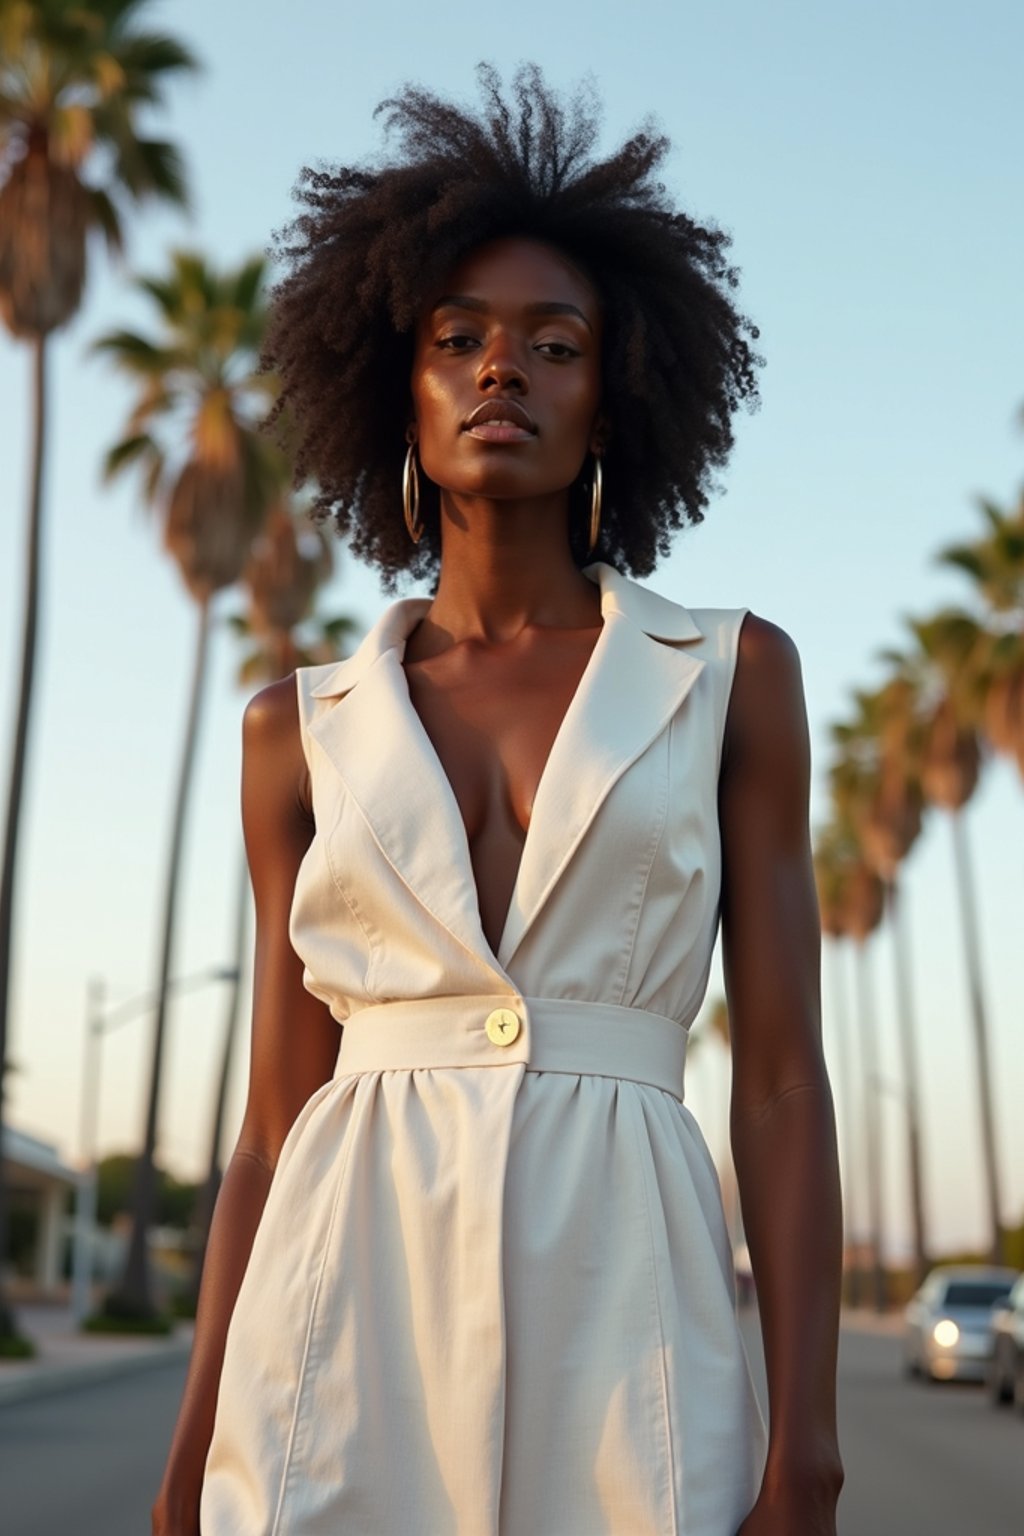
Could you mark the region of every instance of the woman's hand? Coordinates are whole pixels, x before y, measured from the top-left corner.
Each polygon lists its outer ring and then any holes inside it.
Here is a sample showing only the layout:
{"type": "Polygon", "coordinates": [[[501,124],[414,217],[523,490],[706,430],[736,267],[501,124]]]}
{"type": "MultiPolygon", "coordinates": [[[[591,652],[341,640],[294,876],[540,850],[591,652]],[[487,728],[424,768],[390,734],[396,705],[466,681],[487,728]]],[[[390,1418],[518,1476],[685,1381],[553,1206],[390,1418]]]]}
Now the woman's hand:
{"type": "Polygon", "coordinates": [[[836,1536],[835,1510],[811,1512],[801,1500],[783,1501],[773,1500],[766,1502],[760,1497],[739,1529],[737,1536],[836,1536]]]}
{"type": "Polygon", "coordinates": [[[737,1536],[836,1536],[836,1507],[843,1482],[841,1463],[835,1461],[810,1473],[790,1474],[775,1471],[769,1466],[759,1495],[752,1509],[737,1532],[737,1536]]]}
{"type": "Polygon", "coordinates": [[[151,1536],[200,1536],[200,1528],[198,1508],[198,1499],[190,1502],[193,1507],[184,1508],[181,1500],[171,1499],[162,1488],[151,1509],[151,1536]]]}

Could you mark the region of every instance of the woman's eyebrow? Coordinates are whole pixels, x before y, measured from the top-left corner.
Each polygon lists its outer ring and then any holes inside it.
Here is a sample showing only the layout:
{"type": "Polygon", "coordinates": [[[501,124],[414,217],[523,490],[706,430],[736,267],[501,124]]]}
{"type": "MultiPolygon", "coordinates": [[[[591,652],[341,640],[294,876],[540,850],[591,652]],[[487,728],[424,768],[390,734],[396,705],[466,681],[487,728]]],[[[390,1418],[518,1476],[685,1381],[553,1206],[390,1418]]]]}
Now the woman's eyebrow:
{"type": "Polygon", "coordinates": [[[461,308],[479,312],[486,312],[490,307],[484,300],[464,295],[451,294],[440,297],[432,307],[434,312],[443,308],[461,308]]]}
{"type": "MultiPolygon", "coordinates": [[[[576,305],[567,302],[550,300],[536,302],[525,307],[528,314],[539,315],[563,315],[579,319],[592,332],[593,328],[586,316],[576,305]]],[[[432,307],[435,312],[444,308],[459,308],[481,313],[489,312],[491,306],[484,300],[473,296],[452,294],[440,297],[432,307]]]]}
{"type": "Polygon", "coordinates": [[[559,301],[542,301],[527,307],[529,312],[544,315],[563,315],[577,318],[581,321],[592,331],[592,326],[584,313],[576,306],[570,303],[559,301]]]}

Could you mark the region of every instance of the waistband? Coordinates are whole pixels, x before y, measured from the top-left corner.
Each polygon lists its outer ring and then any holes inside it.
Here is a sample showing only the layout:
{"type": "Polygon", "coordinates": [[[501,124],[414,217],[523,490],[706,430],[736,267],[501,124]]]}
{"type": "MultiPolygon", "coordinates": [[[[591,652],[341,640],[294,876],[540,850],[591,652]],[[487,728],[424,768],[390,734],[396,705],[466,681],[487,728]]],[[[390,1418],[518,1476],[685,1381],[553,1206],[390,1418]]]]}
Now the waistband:
{"type": "Polygon", "coordinates": [[[687,1032],[677,1021],[641,1009],[574,1000],[557,1000],[506,994],[480,994],[403,1000],[363,1007],[345,1021],[334,1077],[338,1078],[367,1072],[523,1065],[527,1071],[591,1075],[630,1080],[659,1088],[682,1100],[687,1032]]]}

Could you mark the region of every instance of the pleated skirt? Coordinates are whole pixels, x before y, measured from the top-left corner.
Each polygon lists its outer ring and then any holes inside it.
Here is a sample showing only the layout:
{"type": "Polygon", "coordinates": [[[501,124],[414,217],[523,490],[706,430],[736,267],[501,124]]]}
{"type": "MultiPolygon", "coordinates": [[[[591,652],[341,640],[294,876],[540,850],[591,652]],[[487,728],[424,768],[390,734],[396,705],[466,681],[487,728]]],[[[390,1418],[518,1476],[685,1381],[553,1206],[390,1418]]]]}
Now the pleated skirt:
{"type": "MultiPolygon", "coordinates": [[[[354,1066],[343,1049],[336,1076],[308,1100],[284,1145],[231,1321],[201,1502],[201,1536],[732,1536],[756,1498],[763,1462],[766,1430],[753,1391],[735,1310],[731,1257],[715,1169],[690,1110],[666,1086],[602,1071],[540,1070],[533,1064],[354,1066]]],[[[627,1033],[619,1058],[635,1063],[627,1033]]]]}

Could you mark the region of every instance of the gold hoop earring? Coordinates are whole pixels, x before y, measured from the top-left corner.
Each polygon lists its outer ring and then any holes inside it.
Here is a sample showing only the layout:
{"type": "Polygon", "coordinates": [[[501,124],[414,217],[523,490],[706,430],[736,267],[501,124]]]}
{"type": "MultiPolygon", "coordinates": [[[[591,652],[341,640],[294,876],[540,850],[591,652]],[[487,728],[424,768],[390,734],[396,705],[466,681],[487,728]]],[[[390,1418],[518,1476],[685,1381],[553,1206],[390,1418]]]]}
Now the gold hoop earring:
{"type": "Polygon", "coordinates": [[[414,544],[418,544],[422,536],[424,527],[420,514],[420,492],[418,471],[414,443],[410,443],[408,448],[404,466],[402,486],[404,519],[410,538],[414,544]]]}
{"type": "Polygon", "coordinates": [[[591,503],[589,533],[589,542],[587,552],[588,557],[592,554],[598,542],[600,533],[603,486],[603,474],[600,456],[594,455],[594,462],[591,489],[591,503]]]}

